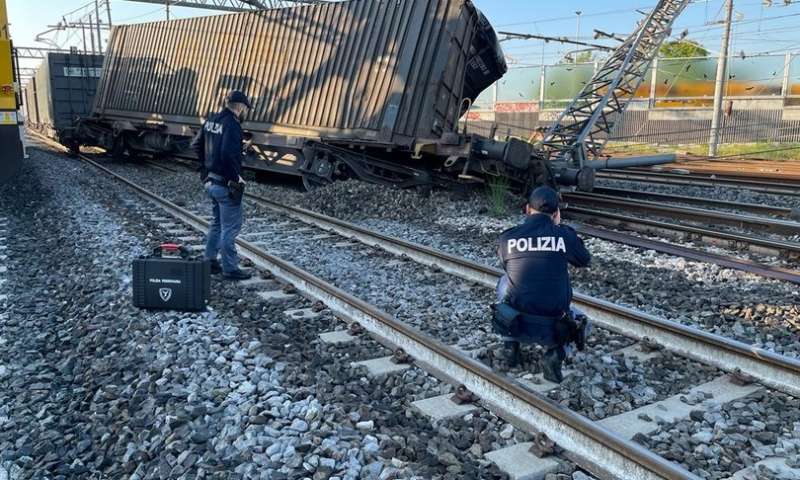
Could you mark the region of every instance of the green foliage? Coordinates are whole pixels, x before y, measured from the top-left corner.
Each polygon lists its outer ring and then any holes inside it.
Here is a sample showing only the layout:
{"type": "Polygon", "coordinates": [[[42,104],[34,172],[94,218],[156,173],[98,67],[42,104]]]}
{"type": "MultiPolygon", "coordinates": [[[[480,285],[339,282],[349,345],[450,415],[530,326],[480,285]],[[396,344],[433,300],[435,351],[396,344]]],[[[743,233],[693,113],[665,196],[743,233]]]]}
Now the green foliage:
{"type": "Polygon", "coordinates": [[[589,51],[583,51],[576,54],[574,53],[569,54],[559,61],[559,64],[588,63],[594,61],[594,56],[593,52],[589,51]]]}
{"type": "Polygon", "coordinates": [[[503,176],[493,177],[489,179],[487,189],[487,200],[490,214],[496,217],[502,217],[506,215],[508,210],[507,205],[507,201],[510,185],[509,180],[503,176]]]}
{"type": "Polygon", "coordinates": [[[661,57],[668,58],[702,57],[708,56],[708,51],[703,46],[696,42],[691,40],[676,40],[663,43],[659,52],[661,57]]]}

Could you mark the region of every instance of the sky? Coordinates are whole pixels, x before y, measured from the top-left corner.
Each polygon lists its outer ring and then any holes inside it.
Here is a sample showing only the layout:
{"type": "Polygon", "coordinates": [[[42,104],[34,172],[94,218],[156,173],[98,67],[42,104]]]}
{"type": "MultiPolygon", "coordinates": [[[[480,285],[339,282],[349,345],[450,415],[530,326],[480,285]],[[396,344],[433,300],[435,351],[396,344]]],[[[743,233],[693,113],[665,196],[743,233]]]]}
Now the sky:
{"type": "MultiPolygon", "coordinates": [[[[642,15],[635,10],[640,9],[647,11],[653,7],[657,0],[617,0],[611,1],[575,0],[473,0],[498,30],[575,38],[579,26],[579,38],[584,41],[614,45],[614,40],[592,40],[594,28],[625,36],[631,32],[642,15]],[[578,26],[576,11],[581,12],[578,26]]],[[[787,51],[800,51],[800,30],[796,26],[800,20],[800,0],[734,0],[735,18],[731,51],[737,54],[742,51],[749,55],[760,53],[783,53],[787,51]]],[[[88,4],[93,8],[94,0],[7,0],[12,37],[16,45],[47,47],[46,43],[36,43],[35,38],[37,34],[46,30],[48,25],[54,25],[65,15],[88,4]]],[[[724,18],[723,9],[724,0],[693,0],[672,29],[676,35],[688,28],[688,37],[701,43],[713,54],[719,50],[722,30],[718,22],[724,18]]],[[[535,40],[503,42],[504,49],[510,64],[526,65],[551,64],[563,58],[566,53],[579,47],[535,40]]],[[[165,6],[126,0],[111,0],[112,22],[117,23],[135,23],[165,19],[165,6]]],[[[81,35],[77,33],[56,32],[44,36],[63,48],[72,45],[82,47],[81,35]]],[[[171,7],[172,18],[178,18],[217,13],[192,8],[171,7]]],[[[22,67],[35,67],[36,61],[24,61],[22,67]]],[[[105,19],[105,13],[101,11],[101,17],[105,19]]]]}

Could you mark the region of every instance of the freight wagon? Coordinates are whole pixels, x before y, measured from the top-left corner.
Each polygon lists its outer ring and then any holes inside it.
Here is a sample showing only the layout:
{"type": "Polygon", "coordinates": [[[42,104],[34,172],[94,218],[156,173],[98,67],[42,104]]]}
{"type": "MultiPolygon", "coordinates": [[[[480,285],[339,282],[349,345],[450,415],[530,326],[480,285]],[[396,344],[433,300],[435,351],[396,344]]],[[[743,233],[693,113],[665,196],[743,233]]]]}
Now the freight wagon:
{"type": "Polygon", "coordinates": [[[301,176],[308,187],[347,177],[401,186],[480,180],[488,175],[505,175],[530,183],[530,144],[518,140],[498,141],[459,131],[459,122],[479,93],[507,72],[504,57],[493,28],[469,0],[354,0],[306,6],[113,27],[92,116],[82,123],[85,141],[112,150],[115,155],[146,154],[165,155],[188,154],[188,145],[207,115],[221,108],[224,95],[233,88],[245,91],[254,101],[254,108],[242,122],[246,133],[246,167],[301,176]]]}
{"type": "Polygon", "coordinates": [[[80,141],[78,137],[78,121],[90,115],[93,107],[94,99],[101,73],[104,57],[100,55],[73,53],[48,53],[42,64],[36,71],[34,76],[24,89],[25,103],[27,111],[26,123],[28,127],[77,151],[80,141]]]}

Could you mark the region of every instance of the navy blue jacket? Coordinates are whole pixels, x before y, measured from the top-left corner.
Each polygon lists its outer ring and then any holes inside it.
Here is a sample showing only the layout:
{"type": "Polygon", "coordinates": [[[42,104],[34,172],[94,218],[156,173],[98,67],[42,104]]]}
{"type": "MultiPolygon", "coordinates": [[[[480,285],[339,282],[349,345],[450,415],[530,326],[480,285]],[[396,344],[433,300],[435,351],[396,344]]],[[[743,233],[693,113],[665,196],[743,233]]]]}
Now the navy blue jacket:
{"type": "Polygon", "coordinates": [[[234,113],[226,108],[222,111],[209,117],[191,144],[203,167],[204,176],[209,172],[222,176],[228,181],[237,182],[241,174],[243,132],[240,124],[234,113]]]}
{"type": "Polygon", "coordinates": [[[525,223],[501,233],[498,250],[501,261],[510,283],[506,301],[517,310],[531,315],[559,317],[568,311],[572,298],[572,291],[568,268],[568,264],[578,267],[589,266],[591,255],[573,229],[567,226],[555,224],[549,215],[535,214],[526,219],[525,223]]]}

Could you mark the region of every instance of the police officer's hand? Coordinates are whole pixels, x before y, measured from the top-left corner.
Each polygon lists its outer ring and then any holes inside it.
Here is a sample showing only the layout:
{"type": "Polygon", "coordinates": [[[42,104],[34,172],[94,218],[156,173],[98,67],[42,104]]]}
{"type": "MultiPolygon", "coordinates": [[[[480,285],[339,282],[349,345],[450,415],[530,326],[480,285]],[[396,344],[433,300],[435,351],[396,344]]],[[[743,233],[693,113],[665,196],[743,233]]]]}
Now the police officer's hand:
{"type": "Polygon", "coordinates": [[[246,183],[244,179],[240,176],[238,178],[238,182],[243,185],[247,184],[246,183]]]}

